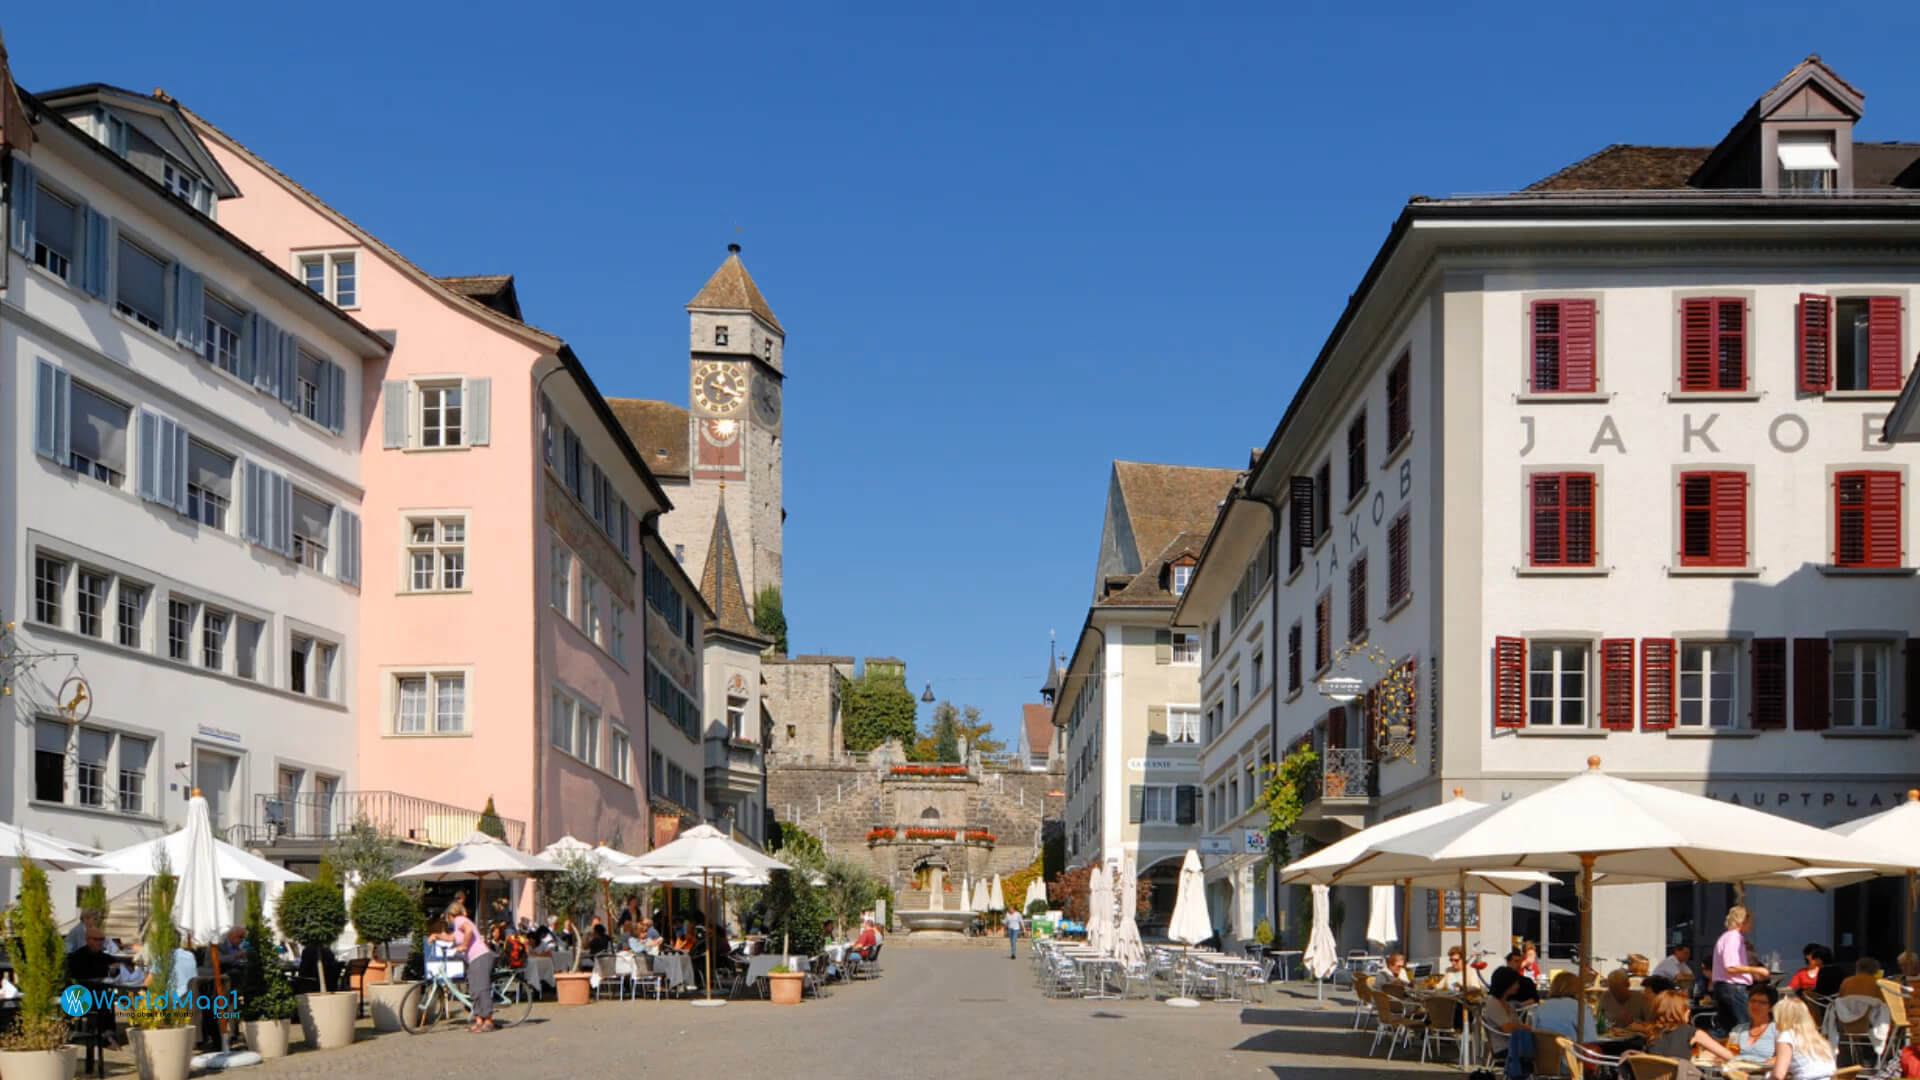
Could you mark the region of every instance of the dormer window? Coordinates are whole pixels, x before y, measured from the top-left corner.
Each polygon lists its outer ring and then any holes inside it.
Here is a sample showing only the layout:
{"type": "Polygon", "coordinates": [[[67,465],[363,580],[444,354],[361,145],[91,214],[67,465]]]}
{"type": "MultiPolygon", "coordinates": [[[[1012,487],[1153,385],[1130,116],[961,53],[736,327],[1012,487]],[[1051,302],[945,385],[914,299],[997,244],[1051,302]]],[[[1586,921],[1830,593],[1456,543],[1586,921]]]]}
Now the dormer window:
{"type": "Polygon", "coordinates": [[[1190,581],[1194,567],[1190,564],[1176,564],[1171,569],[1171,591],[1176,596],[1183,596],[1190,581]]]}
{"type": "Polygon", "coordinates": [[[1777,155],[1779,167],[1778,186],[1781,191],[1806,192],[1828,192],[1836,189],[1839,164],[1834,154],[1832,134],[1825,132],[1809,132],[1801,133],[1781,132],[1778,137],[1777,155]]]}

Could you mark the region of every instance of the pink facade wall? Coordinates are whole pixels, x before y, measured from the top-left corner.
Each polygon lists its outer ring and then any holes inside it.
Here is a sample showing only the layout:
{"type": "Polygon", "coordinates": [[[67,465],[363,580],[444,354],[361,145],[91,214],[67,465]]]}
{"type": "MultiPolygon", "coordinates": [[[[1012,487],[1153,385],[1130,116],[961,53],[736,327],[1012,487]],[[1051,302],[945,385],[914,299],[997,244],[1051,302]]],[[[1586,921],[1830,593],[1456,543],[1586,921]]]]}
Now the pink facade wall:
{"type": "MultiPolygon", "coordinates": [[[[471,303],[417,279],[390,255],[371,249],[212,133],[212,152],[245,194],[219,205],[219,221],[279,264],[292,268],[293,252],[321,246],[356,250],[360,321],[396,337],[390,360],[368,366],[363,386],[363,584],[355,650],[358,786],[365,790],[390,790],[477,810],[491,797],[499,814],[529,823],[528,846],[535,850],[568,832],[593,842],[619,832],[631,850],[646,831],[643,721],[631,724],[637,754],[630,787],[549,747],[545,728],[551,672],[597,700],[606,713],[644,718],[644,685],[637,662],[627,672],[564,621],[546,602],[547,530],[542,491],[544,468],[533,383],[554,361],[550,343],[498,325],[471,303]],[[463,449],[407,451],[383,448],[381,382],[417,376],[490,377],[490,445],[463,449]],[[404,516],[419,510],[460,510],[468,514],[466,593],[414,595],[404,591],[404,516]],[[468,734],[460,736],[391,736],[392,678],[396,671],[463,669],[467,674],[468,734]]],[[[616,477],[636,521],[653,507],[636,476],[616,477]]],[[[642,656],[642,632],[636,619],[628,631],[629,656],[642,656]]],[[[570,379],[560,374],[546,381],[549,392],[570,379]]],[[[621,459],[601,452],[595,459],[609,467],[621,459]]]]}

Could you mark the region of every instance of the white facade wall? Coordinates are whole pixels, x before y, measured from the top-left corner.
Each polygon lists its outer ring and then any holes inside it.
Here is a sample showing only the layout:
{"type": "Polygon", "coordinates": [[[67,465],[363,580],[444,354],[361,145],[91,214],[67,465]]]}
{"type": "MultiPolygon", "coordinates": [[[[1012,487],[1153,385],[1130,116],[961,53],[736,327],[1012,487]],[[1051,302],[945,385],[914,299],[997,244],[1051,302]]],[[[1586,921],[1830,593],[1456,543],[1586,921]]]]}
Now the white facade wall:
{"type": "MultiPolygon", "coordinates": [[[[114,218],[122,230],[204,275],[208,285],[298,337],[344,370],[345,434],[336,435],[109,306],[25,259],[10,249],[0,329],[0,400],[7,403],[9,438],[0,441],[0,567],[0,612],[14,622],[24,649],[68,654],[23,674],[5,703],[10,766],[0,771],[5,819],[79,843],[113,848],[158,835],[179,823],[190,787],[205,788],[219,828],[265,824],[256,799],[281,788],[283,770],[296,771],[302,792],[352,787],[354,736],[348,712],[358,588],[341,581],[346,512],[360,509],[358,436],[362,360],[379,352],[358,329],[195,221],[193,210],[123,174],[114,161],[45,123],[30,160],[44,182],[114,218]],[[224,528],[215,528],[137,496],[138,438],[128,430],[124,476],[114,488],[35,454],[36,369],[43,360],[66,372],[73,382],[132,408],[131,430],[145,408],[181,424],[194,439],[235,457],[235,476],[224,528]],[[254,462],[288,477],[293,487],[335,507],[322,571],[242,540],[241,462],[254,462]],[[59,797],[36,783],[36,718],[57,715],[54,701],[69,674],[84,678],[92,695],[81,730],[111,737],[99,807],[81,806],[79,739],[69,741],[59,797]],[[98,638],[80,631],[77,574],[83,570],[109,578],[98,638]],[[62,560],[59,612],[49,624],[35,608],[36,554],[62,560]],[[173,599],[191,602],[193,623],[186,661],[169,660],[166,617],[173,599]],[[136,647],[118,643],[117,603],[122,583],[144,589],[136,647]],[[308,691],[292,690],[295,634],[333,650],[327,671],[311,652],[303,674],[308,691]],[[263,624],[251,679],[242,675],[237,620],[245,616],[263,624]],[[209,610],[230,618],[215,670],[207,667],[204,633],[209,610]],[[120,811],[121,768],[140,772],[141,795],[120,811]]],[[[70,909],[73,892],[56,882],[55,903],[70,909]]]]}

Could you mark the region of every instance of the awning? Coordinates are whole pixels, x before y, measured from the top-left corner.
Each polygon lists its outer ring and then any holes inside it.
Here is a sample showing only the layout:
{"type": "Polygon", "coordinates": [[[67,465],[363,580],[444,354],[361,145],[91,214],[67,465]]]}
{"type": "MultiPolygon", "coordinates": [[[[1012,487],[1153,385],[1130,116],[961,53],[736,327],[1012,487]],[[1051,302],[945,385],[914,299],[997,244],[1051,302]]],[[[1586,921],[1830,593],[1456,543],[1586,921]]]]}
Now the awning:
{"type": "Polygon", "coordinates": [[[1783,137],[1779,141],[1777,151],[1782,168],[1789,171],[1826,171],[1837,170],[1839,166],[1826,137],[1803,138],[1799,139],[1783,137]]]}

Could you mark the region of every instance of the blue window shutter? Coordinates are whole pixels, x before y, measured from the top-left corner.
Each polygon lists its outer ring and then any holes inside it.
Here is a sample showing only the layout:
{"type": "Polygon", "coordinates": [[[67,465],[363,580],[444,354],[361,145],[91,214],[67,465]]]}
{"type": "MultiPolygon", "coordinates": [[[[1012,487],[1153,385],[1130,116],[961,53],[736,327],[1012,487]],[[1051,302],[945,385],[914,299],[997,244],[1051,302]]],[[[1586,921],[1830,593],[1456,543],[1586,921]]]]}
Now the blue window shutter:
{"type": "Polygon", "coordinates": [[[171,447],[169,484],[173,508],[182,515],[187,511],[188,433],[185,427],[173,421],[165,421],[171,429],[171,447]]]}
{"type": "Polygon", "coordinates": [[[14,153],[10,159],[10,173],[8,185],[8,201],[10,209],[10,233],[9,242],[13,249],[25,256],[31,258],[31,243],[34,232],[36,182],[33,168],[20,153],[14,153]]]}
{"type": "Polygon", "coordinates": [[[241,380],[251,383],[255,382],[255,373],[254,342],[256,338],[255,325],[256,318],[252,313],[248,313],[247,317],[242,320],[241,331],[242,339],[239,345],[236,361],[236,374],[241,380]]]}
{"type": "Polygon", "coordinates": [[[279,391],[278,383],[279,363],[274,351],[278,338],[278,332],[271,322],[255,311],[249,315],[247,322],[248,347],[254,370],[253,379],[255,387],[277,396],[279,391]]]}
{"type": "Polygon", "coordinates": [[[488,446],[490,439],[490,378],[474,378],[465,380],[466,388],[465,400],[466,406],[467,446],[488,446]]]}
{"type": "Polygon", "coordinates": [[[406,448],[409,422],[409,383],[404,380],[388,380],[383,383],[382,403],[383,446],[388,449],[406,448]]]}
{"type": "Polygon", "coordinates": [[[175,338],[184,346],[197,354],[201,351],[201,343],[204,331],[204,281],[201,275],[179,263],[175,263],[176,274],[175,313],[175,338]]]}
{"type": "Polygon", "coordinates": [[[70,444],[70,375],[46,360],[38,360],[36,370],[35,451],[63,466],[68,463],[70,444]]]}
{"type": "Polygon", "coordinates": [[[242,470],[242,537],[250,543],[263,544],[263,471],[258,465],[250,461],[245,461],[242,470]]]}
{"type": "Polygon", "coordinates": [[[327,411],[327,425],[336,435],[344,430],[345,418],[345,372],[342,367],[331,362],[324,362],[322,368],[328,379],[329,384],[326,407],[327,411]]]}
{"type": "Polygon", "coordinates": [[[148,501],[159,501],[159,441],[158,416],[142,408],[138,413],[136,424],[136,493],[142,499],[148,501]]]}
{"type": "Polygon", "coordinates": [[[296,376],[297,370],[297,350],[293,336],[287,331],[275,329],[276,338],[275,353],[278,369],[279,398],[283,404],[290,408],[297,408],[298,385],[296,376]]]}
{"type": "Polygon", "coordinates": [[[270,478],[274,488],[273,510],[275,515],[273,525],[276,543],[275,547],[281,554],[290,556],[292,552],[291,511],[291,486],[289,478],[283,474],[271,473],[270,478]]]}
{"type": "Polygon", "coordinates": [[[338,579],[345,583],[356,585],[360,584],[360,521],[358,515],[343,508],[338,511],[340,528],[338,556],[338,579]]]}
{"type": "Polygon", "coordinates": [[[104,298],[108,292],[110,266],[109,259],[113,229],[112,219],[88,206],[85,211],[82,269],[82,286],[88,294],[97,298],[104,298]]]}
{"type": "Polygon", "coordinates": [[[619,545],[623,556],[631,558],[630,544],[630,519],[628,506],[622,499],[618,505],[619,531],[619,545]]]}

